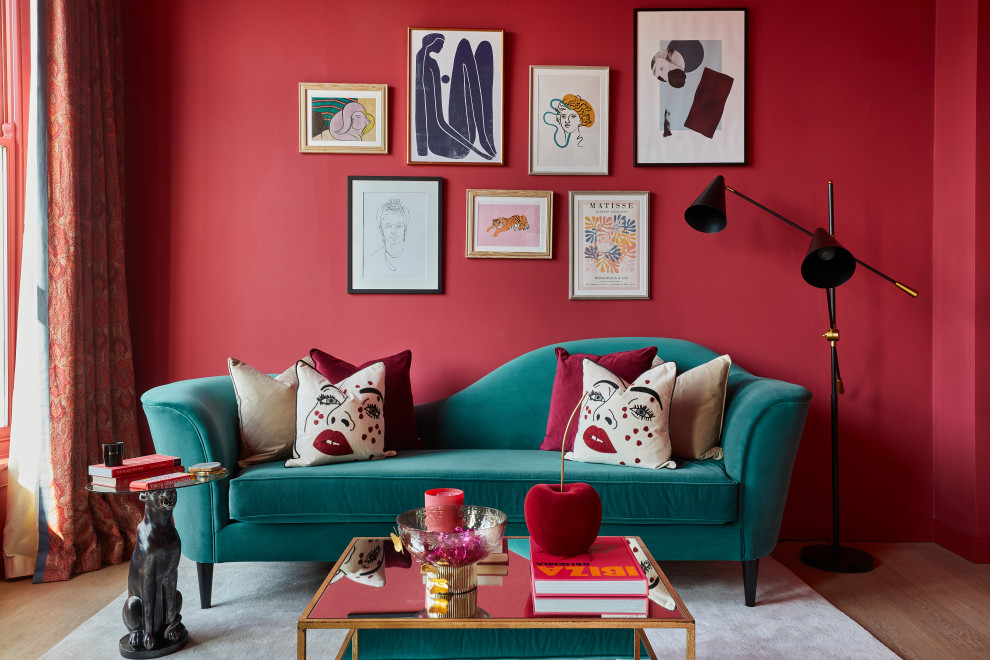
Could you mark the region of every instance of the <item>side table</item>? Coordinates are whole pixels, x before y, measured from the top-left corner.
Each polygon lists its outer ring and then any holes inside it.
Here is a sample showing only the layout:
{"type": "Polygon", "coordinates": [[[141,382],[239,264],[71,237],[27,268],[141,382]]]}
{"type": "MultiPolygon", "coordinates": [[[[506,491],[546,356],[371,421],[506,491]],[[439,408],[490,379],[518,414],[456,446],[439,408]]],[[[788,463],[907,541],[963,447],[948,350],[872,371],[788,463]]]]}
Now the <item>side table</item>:
{"type": "Polygon", "coordinates": [[[201,485],[227,477],[229,472],[225,471],[197,478],[193,481],[153,490],[139,491],[101,486],[90,483],[85,486],[88,491],[107,494],[138,494],[145,505],[144,519],[138,525],[136,541],[128,576],[128,597],[124,604],[122,616],[128,633],[119,640],[119,653],[126,658],[155,658],[170,654],[183,648],[188,640],[188,632],[181,622],[182,595],[177,589],[177,572],[181,547],[181,542],[171,515],[177,501],[177,489],[201,485]]]}

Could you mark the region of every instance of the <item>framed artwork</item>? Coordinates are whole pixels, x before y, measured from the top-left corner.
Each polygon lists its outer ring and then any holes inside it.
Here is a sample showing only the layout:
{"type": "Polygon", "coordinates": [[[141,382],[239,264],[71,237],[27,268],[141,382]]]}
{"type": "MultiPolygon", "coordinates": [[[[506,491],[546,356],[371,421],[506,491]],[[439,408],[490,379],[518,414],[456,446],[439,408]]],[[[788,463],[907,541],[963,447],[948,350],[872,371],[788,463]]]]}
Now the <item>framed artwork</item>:
{"type": "Polygon", "coordinates": [[[570,300],[625,299],[649,299],[649,192],[599,192],[569,192],[570,300]]]}
{"type": "Polygon", "coordinates": [[[747,14],[745,9],[710,9],[690,10],[636,9],[635,14],[634,55],[634,165],[746,164],[746,30],[747,14]]]}
{"type": "Polygon", "coordinates": [[[577,66],[530,66],[530,113],[529,174],[542,174],[608,175],[609,93],[609,68],[577,66]]]}
{"type": "Polygon", "coordinates": [[[408,129],[407,162],[411,164],[504,164],[503,141],[503,30],[408,28],[408,129]]]}
{"type": "Polygon", "coordinates": [[[299,83],[299,152],[304,153],[365,153],[384,154],[388,152],[387,85],[367,84],[299,83]]]}
{"type": "Polygon", "coordinates": [[[348,176],[348,293],[442,293],[442,229],[442,178],[414,177],[348,176]]]}
{"type": "Polygon", "coordinates": [[[476,190],[468,189],[467,194],[467,237],[466,256],[482,258],[509,258],[552,259],[552,191],[476,190]]]}

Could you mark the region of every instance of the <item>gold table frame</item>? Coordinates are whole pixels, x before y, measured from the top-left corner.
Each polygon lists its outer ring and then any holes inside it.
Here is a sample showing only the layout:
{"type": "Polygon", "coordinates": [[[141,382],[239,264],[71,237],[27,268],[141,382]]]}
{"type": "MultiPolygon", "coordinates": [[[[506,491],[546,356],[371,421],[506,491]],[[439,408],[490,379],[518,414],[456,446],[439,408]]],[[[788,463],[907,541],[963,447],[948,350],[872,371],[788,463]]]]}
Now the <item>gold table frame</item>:
{"type": "Polygon", "coordinates": [[[518,618],[476,618],[467,619],[445,618],[378,618],[344,619],[310,618],[310,614],[330,584],[332,578],[355,542],[369,537],[355,537],[341,555],[297,622],[297,660],[306,660],[306,631],[312,629],[342,629],[348,631],[334,659],[341,660],[349,647],[352,646],[352,659],[358,660],[358,630],[363,629],[539,629],[548,628],[629,629],[633,632],[634,660],[640,660],[642,649],[651,660],[657,660],[657,656],[645,634],[645,629],[662,628],[686,629],[686,660],[695,660],[695,621],[646,546],[639,537],[632,536],[644,551],[673,599],[683,618],[616,618],[553,616],[518,618]]]}

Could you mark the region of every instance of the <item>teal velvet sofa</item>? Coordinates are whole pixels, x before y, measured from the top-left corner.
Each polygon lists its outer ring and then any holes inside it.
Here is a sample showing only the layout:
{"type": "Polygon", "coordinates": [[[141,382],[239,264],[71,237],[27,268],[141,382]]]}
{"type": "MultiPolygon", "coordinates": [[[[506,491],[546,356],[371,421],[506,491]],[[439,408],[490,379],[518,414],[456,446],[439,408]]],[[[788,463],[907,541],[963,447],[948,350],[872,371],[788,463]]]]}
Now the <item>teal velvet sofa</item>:
{"type": "MultiPolygon", "coordinates": [[[[545,432],[556,366],[555,345],[574,353],[604,354],[656,345],[663,360],[676,362],[679,373],[717,357],[716,353],[691,342],[670,338],[630,337],[572,341],[536,349],[511,360],[464,389],[441,400],[416,406],[416,421],[425,447],[384,460],[287,469],[280,461],[238,469],[238,411],[230,376],[198,378],[155,387],[141,397],[157,452],[180,456],[184,465],[217,460],[232,472],[231,478],[181,491],[174,514],[184,555],[198,563],[201,607],[209,607],[214,564],[242,561],[335,561],[352,536],[387,536],[398,514],[422,504],[424,490],[439,487],[463,488],[466,502],[496,507],[508,513],[507,535],[527,535],[522,506],[527,492],[535,483],[552,483],[559,478],[560,454],[538,449],[545,432]]],[[[603,502],[602,534],[639,535],[659,560],[730,560],[742,562],[745,604],[755,604],[758,559],[770,553],[776,544],[789,483],[811,396],[802,386],[755,376],[734,363],[730,372],[722,438],[723,458],[685,462],[674,471],[567,462],[566,480],[592,484],[603,502]]]]}

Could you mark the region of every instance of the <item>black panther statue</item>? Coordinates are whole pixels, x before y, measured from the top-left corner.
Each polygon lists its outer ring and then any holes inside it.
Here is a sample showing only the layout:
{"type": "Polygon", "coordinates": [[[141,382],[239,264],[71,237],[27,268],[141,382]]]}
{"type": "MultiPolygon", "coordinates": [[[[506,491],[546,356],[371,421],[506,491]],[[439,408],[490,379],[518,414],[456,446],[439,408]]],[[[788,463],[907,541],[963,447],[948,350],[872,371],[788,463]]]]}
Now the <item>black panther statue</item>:
{"type": "Polygon", "coordinates": [[[145,517],[138,527],[135,547],[128,575],[128,597],[123,608],[123,619],[129,633],[120,640],[120,654],[128,658],[143,658],[158,657],[180,649],[188,641],[188,633],[181,621],[180,611],[182,602],[181,594],[177,589],[177,571],[180,555],[181,542],[172,520],[172,513],[178,496],[174,488],[140,493],[140,499],[145,502],[145,517]]]}

